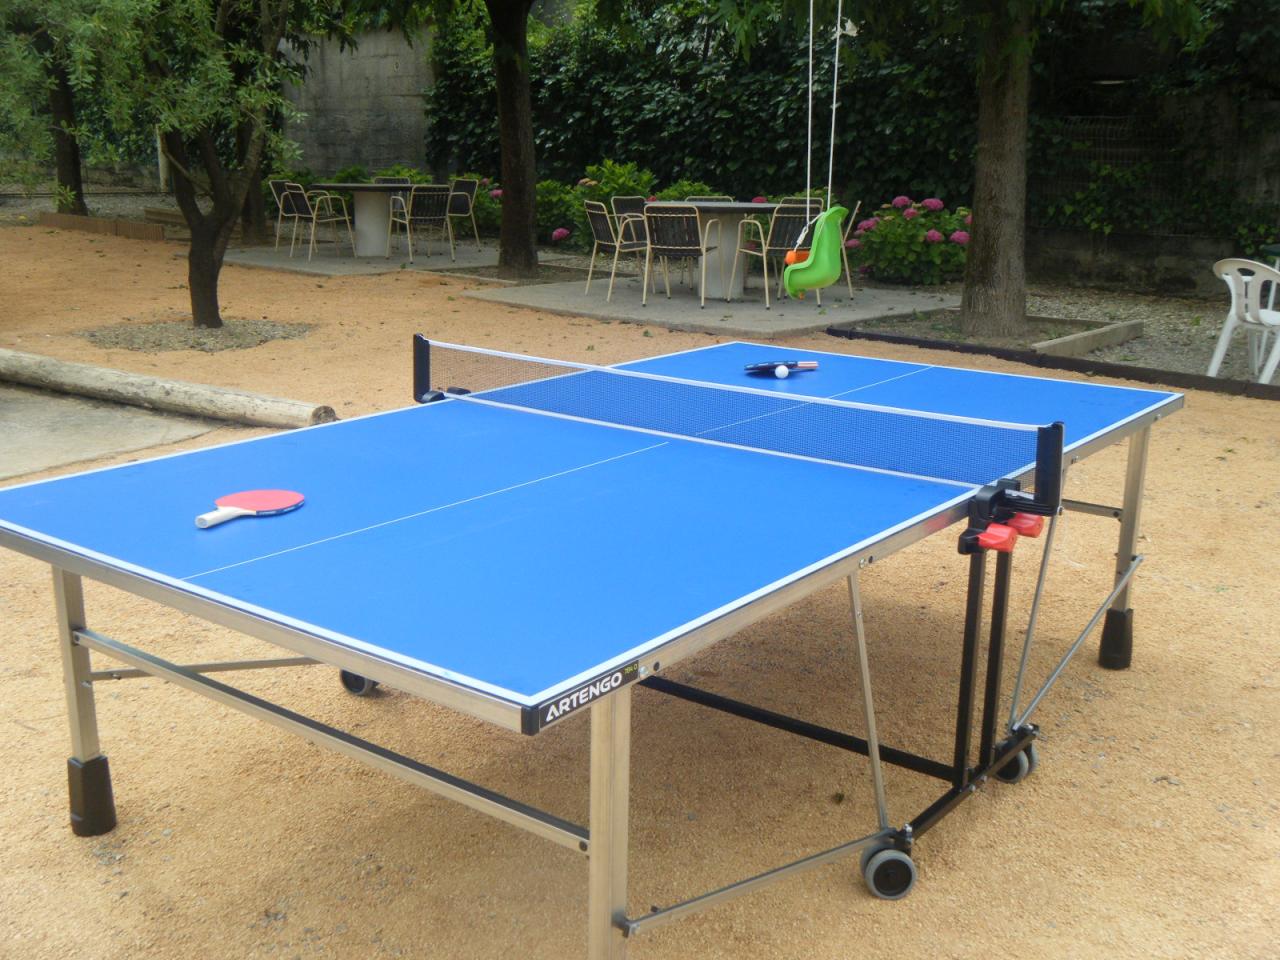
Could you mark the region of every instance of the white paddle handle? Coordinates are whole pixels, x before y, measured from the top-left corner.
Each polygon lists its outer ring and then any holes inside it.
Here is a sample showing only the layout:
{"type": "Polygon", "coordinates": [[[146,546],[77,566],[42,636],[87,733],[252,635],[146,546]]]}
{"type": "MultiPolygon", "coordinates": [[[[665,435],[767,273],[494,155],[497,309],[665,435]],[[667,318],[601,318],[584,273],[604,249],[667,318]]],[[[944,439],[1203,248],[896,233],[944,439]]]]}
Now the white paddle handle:
{"type": "Polygon", "coordinates": [[[195,518],[195,525],[200,528],[208,528],[238,517],[251,515],[252,511],[242,508],[230,506],[225,506],[200,515],[195,518]]]}

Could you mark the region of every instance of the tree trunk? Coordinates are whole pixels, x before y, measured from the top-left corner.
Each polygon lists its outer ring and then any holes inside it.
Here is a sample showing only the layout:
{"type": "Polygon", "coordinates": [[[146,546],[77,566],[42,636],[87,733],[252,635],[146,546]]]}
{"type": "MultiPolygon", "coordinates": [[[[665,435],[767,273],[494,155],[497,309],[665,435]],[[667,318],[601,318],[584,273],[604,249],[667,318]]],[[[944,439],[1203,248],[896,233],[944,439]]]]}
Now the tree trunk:
{"type": "Polygon", "coordinates": [[[216,233],[210,224],[205,223],[197,227],[193,225],[188,260],[188,280],[194,326],[206,328],[219,328],[223,326],[218,295],[218,281],[221,265],[221,257],[215,254],[216,233]]]}
{"type": "Polygon", "coordinates": [[[502,212],[499,260],[500,272],[518,276],[533,276],[537,270],[537,253],[535,245],[535,164],[527,39],[527,22],[533,0],[485,0],[493,30],[495,71],[501,155],[502,212]]]}
{"type": "MultiPolygon", "coordinates": [[[[263,182],[260,166],[252,171],[246,170],[249,186],[240,215],[241,234],[246,243],[254,241],[263,242],[268,236],[265,199],[263,193],[263,182]]],[[[247,126],[242,124],[237,131],[237,156],[242,164],[246,162],[252,136],[247,126]]]]}
{"type": "Polygon", "coordinates": [[[978,131],[971,239],[968,250],[960,319],[961,330],[967,334],[1016,335],[1025,329],[1025,229],[1026,169],[1030,74],[1029,54],[1031,21],[1030,4],[1019,4],[1017,13],[1009,13],[1007,5],[994,2],[989,30],[984,39],[978,78],[978,131]]]}
{"type": "Polygon", "coordinates": [[[53,123],[57,183],[60,188],[57,200],[57,212],[66,214],[87,215],[88,211],[83,194],[82,163],[77,139],[71,132],[75,127],[74,93],[65,67],[55,61],[50,67],[52,83],[49,88],[48,101],[53,123]]]}

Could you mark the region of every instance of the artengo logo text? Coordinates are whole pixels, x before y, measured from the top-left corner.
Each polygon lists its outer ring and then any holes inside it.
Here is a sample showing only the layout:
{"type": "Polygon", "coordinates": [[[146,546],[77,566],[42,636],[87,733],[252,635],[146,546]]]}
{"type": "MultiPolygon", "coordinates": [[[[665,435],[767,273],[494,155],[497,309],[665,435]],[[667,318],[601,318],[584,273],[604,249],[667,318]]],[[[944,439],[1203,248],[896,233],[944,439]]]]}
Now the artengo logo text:
{"type": "Polygon", "coordinates": [[[639,675],[639,662],[632,662],[610,673],[595,679],[547,705],[542,716],[542,724],[549,723],[579,709],[594,700],[636,679],[639,675]]]}

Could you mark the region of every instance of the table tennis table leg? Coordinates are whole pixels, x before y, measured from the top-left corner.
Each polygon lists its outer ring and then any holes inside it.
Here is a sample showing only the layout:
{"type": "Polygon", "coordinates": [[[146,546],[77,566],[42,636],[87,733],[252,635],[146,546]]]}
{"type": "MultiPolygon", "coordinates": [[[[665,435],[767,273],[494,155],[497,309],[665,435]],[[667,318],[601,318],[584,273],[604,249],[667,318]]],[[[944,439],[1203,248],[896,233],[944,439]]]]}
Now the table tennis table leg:
{"type": "Polygon", "coordinates": [[[77,836],[95,836],[111,831],[117,822],[107,757],[100,750],[89,650],[75,641],[74,632],[86,627],[81,577],[54,567],[53,578],[58,627],[58,640],[63,666],[64,684],[72,744],[72,755],[68,760],[68,778],[71,828],[77,836]]]}
{"type": "Polygon", "coordinates": [[[591,705],[591,719],[588,924],[588,960],[624,960],[627,948],[622,925],[626,919],[627,866],[629,823],[629,784],[631,687],[625,686],[591,705]]]}
{"type": "MultiPolygon", "coordinates": [[[[1148,426],[1133,434],[1129,441],[1122,519],[1116,556],[1116,583],[1126,574],[1136,558],[1150,430],[1148,426]]],[[[1105,668],[1118,670],[1128,668],[1132,661],[1133,612],[1131,605],[1132,579],[1117,594],[1106,614],[1099,652],[1099,664],[1105,668]]]]}

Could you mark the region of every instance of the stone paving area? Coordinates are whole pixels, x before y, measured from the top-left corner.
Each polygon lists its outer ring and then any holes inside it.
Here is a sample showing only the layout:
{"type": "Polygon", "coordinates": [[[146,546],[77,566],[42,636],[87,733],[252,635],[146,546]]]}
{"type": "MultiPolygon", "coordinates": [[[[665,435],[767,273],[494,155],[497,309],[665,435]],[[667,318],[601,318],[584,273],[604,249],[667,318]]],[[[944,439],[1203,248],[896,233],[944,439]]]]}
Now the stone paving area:
{"type": "Polygon", "coordinates": [[[766,339],[823,331],[832,326],[854,325],[863,322],[958,306],[959,296],[910,289],[873,289],[856,287],[852,299],[843,284],[824,290],[821,306],[812,294],[802,300],[778,299],[766,310],[758,278],[741,299],[730,302],[709,298],[701,308],[696,288],[674,283],[670,300],[662,292],[650,293],[647,306],[641,306],[641,283],[637,277],[618,278],[611,302],[606,302],[607,272],[603,281],[595,279],[588,294],[584,281],[470,290],[463,295],[475,299],[537,309],[551,313],[591,317],[599,320],[659,325],[667,329],[766,339]]]}
{"type": "MultiPolygon", "coordinates": [[[[1036,315],[1102,320],[1144,320],[1143,337],[1089,354],[1097,360],[1189,373],[1205,373],[1227,306],[1226,289],[1218,299],[1183,299],[1031,281],[1028,292],[1028,312],[1036,315]]],[[[536,308],[622,321],[660,323],[678,328],[766,337],[768,329],[782,332],[819,329],[840,321],[863,322],[858,303],[879,305],[882,296],[896,303],[898,288],[864,289],[850,303],[840,287],[820,314],[814,304],[786,304],[767,314],[755,302],[699,308],[685,290],[664,305],[652,300],[650,308],[639,308],[638,280],[620,281],[613,303],[605,305],[594,284],[590,298],[573,292],[574,283],[550,284],[546,290],[493,288],[476,296],[503,302],[519,302],[536,308]]],[[[421,270],[484,268],[497,265],[496,241],[485,239],[483,252],[477,253],[473,244],[460,243],[456,263],[438,252],[417,257],[411,266],[401,252],[390,259],[341,257],[329,243],[322,246],[308,266],[304,252],[293,257],[262,247],[228,251],[227,263],[321,275],[371,275],[408,269],[421,270]]],[[[89,186],[88,203],[94,215],[141,219],[144,207],[175,207],[170,194],[89,186]]],[[[15,186],[0,186],[0,224],[33,222],[41,211],[55,209],[51,195],[23,196],[15,186]]],[[[959,301],[959,283],[936,288],[901,288],[913,310],[935,298],[945,306],[959,301]]],[[[1235,379],[1248,378],[1243,341],[1230,349],[1221,375],[1235,379]]],[[[576,251],[544,250],[540,255],[543,263],[585,268],[588,258],[576,251]]],[[[893,310],[875,316],[893,317],[893,310]]]]}

